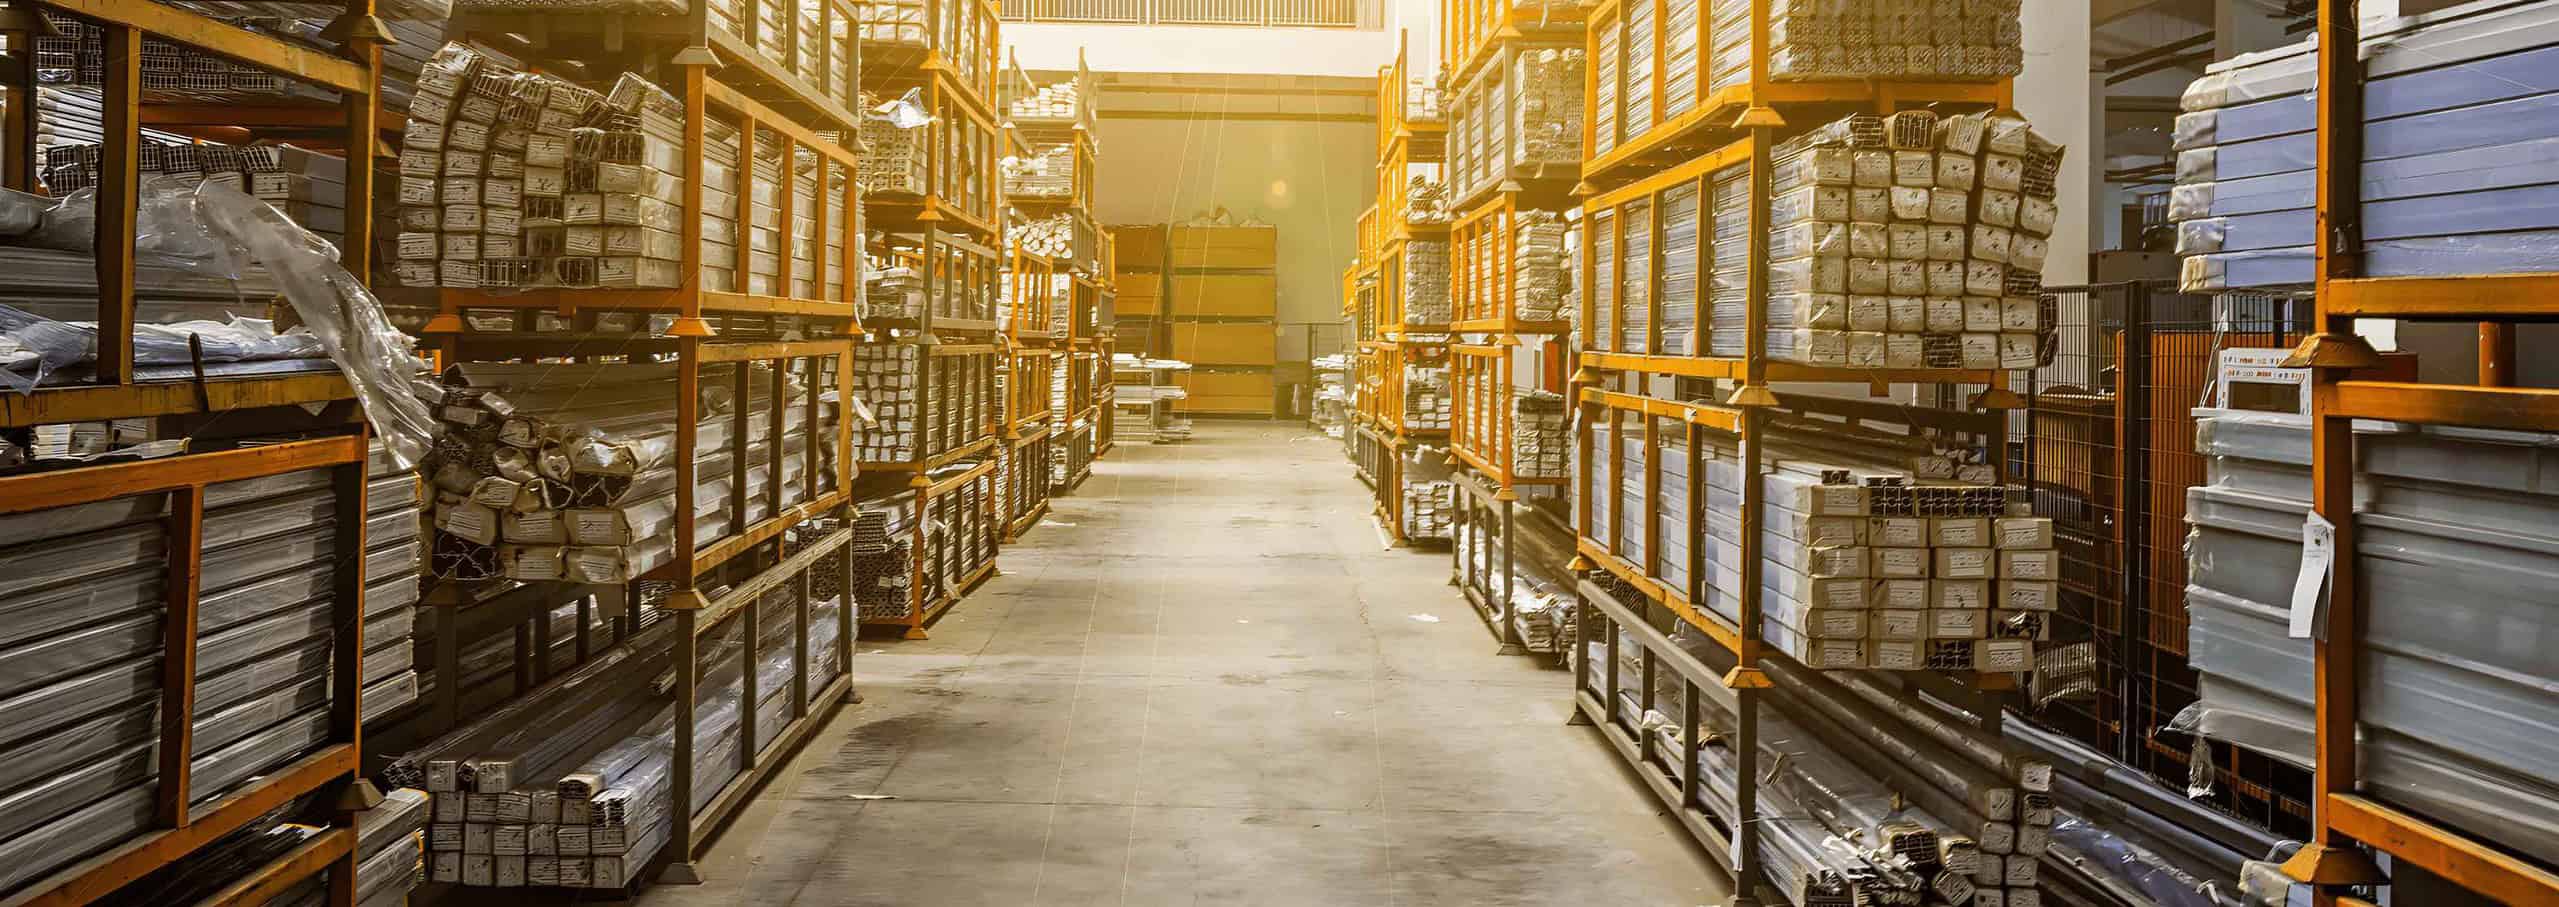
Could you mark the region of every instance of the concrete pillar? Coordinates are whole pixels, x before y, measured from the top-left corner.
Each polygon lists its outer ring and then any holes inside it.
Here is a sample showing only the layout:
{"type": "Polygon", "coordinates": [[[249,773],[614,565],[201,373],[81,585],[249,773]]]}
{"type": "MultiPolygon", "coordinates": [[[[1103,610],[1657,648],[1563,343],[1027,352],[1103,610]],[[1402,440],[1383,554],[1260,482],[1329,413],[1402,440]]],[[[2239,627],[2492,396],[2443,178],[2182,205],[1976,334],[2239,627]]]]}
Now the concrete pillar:
{"type": "Polygon", "coordinates": [[[2023,4],[2022,25],[2026,53],[2023,73],[2015,82],[2015,104],[2041,134],[2066,146],[2058,203],[2062,216],[2050,241],[2044,277],[2046,285],[2063,286],[2086,283],[2089,278],[2088,260],[2100,218],[2112,215],[2096,210],[2104,173],[2104,73],[2094,72],[2091,56],[2092,26],[2090,4],[2073,2],[2032,2],[2023,4]]]}
{"type": "MultiPolygon", "coordinates": [[[[2214,0],[2215,60],[2226,60],[2239,55],[2285,46],[2299,41],[2301,37],[2285,33],[2285,20],[2280,14],[2282,4],[2273,0],[2214,0]]],[[[2382,0],[2365,0],[2367,11],[2382,0]]]]}

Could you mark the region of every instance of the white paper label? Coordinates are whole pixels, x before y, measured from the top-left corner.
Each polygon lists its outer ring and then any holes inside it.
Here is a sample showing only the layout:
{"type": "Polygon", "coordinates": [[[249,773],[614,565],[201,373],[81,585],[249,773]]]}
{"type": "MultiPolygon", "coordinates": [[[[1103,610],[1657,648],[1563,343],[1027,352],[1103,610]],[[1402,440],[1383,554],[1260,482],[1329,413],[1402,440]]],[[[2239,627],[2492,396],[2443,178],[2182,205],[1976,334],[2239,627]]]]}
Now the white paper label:
{"type": "Polygon", "coordinates": [[[2326,589],[2334,556],[2335,525],[2315,510],[2306,515],[2303,531],[2303,551],[2290,602],[2287,633],[2290,638],[2325,638],[2326,589]]]}

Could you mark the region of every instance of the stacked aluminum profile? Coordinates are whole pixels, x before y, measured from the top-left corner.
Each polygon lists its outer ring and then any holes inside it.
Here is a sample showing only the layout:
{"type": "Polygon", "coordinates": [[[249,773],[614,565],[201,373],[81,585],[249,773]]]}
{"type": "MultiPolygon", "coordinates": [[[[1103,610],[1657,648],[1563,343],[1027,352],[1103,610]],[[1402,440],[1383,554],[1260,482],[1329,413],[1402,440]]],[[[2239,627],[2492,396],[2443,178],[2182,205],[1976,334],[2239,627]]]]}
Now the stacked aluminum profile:
{"type": "Polygon", "coordinates": [[[1403,428],[1408,431],[1446,431],[1450,428],[1452,399],[1449,387],[1449,370],[1445,367],[1406,365],[1404,369],[1403,428]]]}
{"type": "Polygon", "coordinates": [[[1455,512],[1455,487],[1450,481],[1435,481],[1406,480],[1400,489],[1402,518],[1401,533],[1405,539],[1451,539],[1455,512]]]}
{"type": "MultiPolygon", "coordinates": [[[[422,70],[411,102],[401,161],[396,275],[404,285],[460,288],[571,287],[670,288],[681,285],[681,195],[689,169],[682,152],[684,104],[663,89],[626,72],[606,94],[547,75],[519,71],[512,62],[462,44],[447,44],[422,70]]],[[[704,276],[713,288],[737,289],[735,248],[704,243],[704,276]]],[[[734,221],[738,201],[729,192],[706,188],[706,216],[734,221]]],[[[725,142],[715,134],[705,147],[711,163],[734,171],[734,128],[725,142]]],[[[734,174],[701,174],[709,186],[731,186],[734,174]]]]}
{"type": "MultiPolygon", "coordinates": [[[[193,183],[210,182],[230,186],[268,203],[292,221],[334,243],[345,231],[344,159],[291,146],[232,146],[210,143],[187,144],[143,144],[139,149],[139,171],[146,178],[161,177],[193,183]]],[[[94,143],[57,143],[44,149],[42,175],[48,189],[57,196],[97,185],[102,147],[94,143]]]]}
{"type": "MultiPolygon", "coordinates": [[[[2488,0],[2380,23],[2364,32],[2365,89],[2360,270],[2376,278],[2559,271],[2559,220],[2548,175],[2553,145],[2559,145],[2558,50],[2547,38],[2559,24],[2559,7],[2515,0],[2488,0]]],[[[2173,138],[2178,163],[2168,216],[2176,225],[2184,291],[2305,290],[2314,278],[2316,124],[2313,44],[2306,42],[2215,64],[2185,91],[2173,138]]]]}
{"type": "MultiPolygon", "coordinates": [[[[2017,76],[2023,71],[2021,0],[1773,0],[1769,10],[1769,46],[1765,48],[1770,79],[1781,81],[1884,79],[1940,81],[1986,81],[2017,76]]],[[[1752,0],[1711,0],[1712,46],[1708,60],[1710,91],[1748,83],[1752,66],[1752,0]]],[[[1666,74],[1673,83],[1694,83],[1693,69],[1673,69],[1666,74]]]]}
{"type": "MultiPolygon", "coordinates": [[[[2052,769],[1882,678],[1852,673],[1816,673],[1781,664],[1773,672],[1790,675],[1756,705],[1762,777],[1755,812],[1762,820],[1760,862],[1770,882],[1798,907],[1846,907],[1867,904],[2041,905],[2041,877],[2056,812],[2051,801],[2052,769]]],[[[1685,683],[1675,671],[1654,671],[1650,700],[1644,699],[1645,650],[1620,627],[1614,714],[1669,756],[1674,776],[1697,772],[1706,807],[1729,825],[1739,821],[1737,718],[1712,696],[1699,697],[1698,760],[1683,766],[1685,683]]],[[[1672,641],[1713,669],[1733,663],[1717,643],[1683,624],[1672,641]]],[[[1591,662],[1594,676],[1606,668],[1606,644],[1590,640],[1577,655],[1591,662]]]]}
{"type": "Polygon", "coordinates": [[[1450,282],[1451,264],[1448,242],[1444,239],[1416,239],[1405,243],[1402,265],[1404,325],[1437,326],[1450,324],[1454,317],[1450,282]]]}
{"type": "MultiPolygon", "coordinates": [[[[492,579],[620,584],[677,557],[671,533],[676,514],[676,375],[672,363],[594,365],[466,363],[457,367],[467,387],[450,391],[440,413],[448,428],[425,467],[436,490],[430,569],[440,578],[465,582],[492,579]]],[[[778,480],[784,508],[806,498],[806,452],[813,430],[794,374],[778,404],[773,398],[769,369],[751,365],[746,400],[735,397],[737,364],[716,364],[703,369],[694,465],[697,544],[707,544],[772,515],[766,489],[778,480]],[[739,406],[758,414],[782,406],[782,438],[762,416],[746,419],[745,513],[731,513],[733,417],[739,406]],[[781,475],[773,475],[772,453],[781,445],[781,475]]],[[[834,462],[833,433],[817,429],[821,463],[834,462]]],[[[833,479],[834,469],[822,466],[817,477],[822,490],[833,479]]]]}
{"type": "MultiPolygon", "coordinates": [[[[2058,211],[2055,200],[2062,151],[2014,115],[1963,115],[1941,119],[1925,110],[1884,116],[1858,115],[1826,125],[1777,148],[1770,217],[1767,317],[1769,356],[1816,365],[1852,368],[2025,368],[2040,365],[2053,319],[2043,312],[2041,274],[2058,211]]],[[[1724,285],[1720,260],[1713,295],[1716,354],[1741,355],[1747,304],[1740,285],[1724,285]]],[[[1715,234],[1719,242],[1747,230],[1748,207],[1726,208],[1719,186],[1715,234]]]]}
{"type": "Polygon", "coordinates": [[[859,616],[864,621],[910,619],[914,614],[913,583],[915,551],[914,526],[921,517],[915,492],[908,491],[860,504],[854,522],[852,581],[859,616]]]}
{"type": "Polygon", "coordinates": [[[923,385],[924,363],[928,348],[914,344],[863,344],[855,347],[853,394],[869,408],[870,418],[856,423],[851,434],[857,462],[911,462],[922,459],[923,395],[929,391],[923,385]]]}
{"type": "Polygon", "coordinates": [[[1004,191],[1007,196],[1057,199],[1071,197],[1075,183],[1075,148],[1067,142],[1040,146],[1035,146],[1027,156],[1008,156],[1001,163],[1004,191]]]}
{"type": "MultiPolygon", "coordinates": [[[[9,891],[154,827],[162,658],[167,495],[154,494],[0,517],[0,615],[0,732],[0,891],[9,891]]],[[[192,778],[194,803],[199,807],[328,743],[332,695],[329,666],[335,633],[336,498],[328,468],[207,485],[200,560],[192,778]]],[[[418,518],[416,478],[378,452],[371,460],[365,554],[364,705],[369,718],[387,714],[416,695],[407,638],[417,602],[418,518]]]]}
{"type": "MultiPolygon", "coordinates": [[[[673,667],[671,632],[654,631],[553,685],[430,749],[402,757],[395,770],[415,774],[434,800],[427,838],[428,875],[435,882],[477,887],[628,888],[667,844],[671,833],[676,710],[651,680],[673,667]]],[[[692,812],[697,812],[738,777],[746,670],[756,670],[754,716],[760,750],[796,717],[792,695],[799,585],[787,582],[755,601],[760,636],[749,646],[740,620],[702,640],[700,689],[693,729],[692,812]]],[[[843,672],[835,657],[842,600],[822,597],[809,601],[807,689],[822,689],[843,672]]]]}
{"type": "MultiPolygon", "coordinates": [[[[1566,237],[1571,227],[1559,213],[1529,209],[1518,214],[1513,265],[1514,296],[1512,302],[1516,319],[1534,322],[1568,321],[1578,318],[1577,305],[1571,294],[1571,263],[1567,254],[1566,237]]],[[[1488,275],[1493,269],[1481,269],[1488,275]]]]}
{"type": "Polygon", "coordinates": [[[1519,53],[1510,83],[1517,94],[1517,119],[1510,126],[1515,161],[1523,165],[1576,164],[1582,159],[1585,72],[1587,52],[1579,47],[1530,49],[1519,53]]]}
{"type": "Polygon", "coordinates": [[[1537,389],[1522,389],[1512,398],[1513,416],[1511,446],[1513,474],[1525,478],[1559,478],[1567,475],[1571,444],[1568,410],[1561,395],[1537,389]]]}
{"type": "MultiPolygon", "coordinates": [[[[2036,642],[2049,638],[2050,618],[2058,606],[2059,565],[2050,520],[2019,514],[2002,486],[1981,484],[1983,467],[1957,468],[1944,458],[1928,457],[1908,472],[1845,468],[1813,461],[1781,460],[1762,480],[1766,488],[1761,595],[1764,639],[1812,669],[1945,670],[2007,673],[2031,669],[2036,642]]],[[[1731,449],[1715,449],[1707,461],[1708,610],[1738,620],[1741,568],[1739,460],[1731,449]]]]}

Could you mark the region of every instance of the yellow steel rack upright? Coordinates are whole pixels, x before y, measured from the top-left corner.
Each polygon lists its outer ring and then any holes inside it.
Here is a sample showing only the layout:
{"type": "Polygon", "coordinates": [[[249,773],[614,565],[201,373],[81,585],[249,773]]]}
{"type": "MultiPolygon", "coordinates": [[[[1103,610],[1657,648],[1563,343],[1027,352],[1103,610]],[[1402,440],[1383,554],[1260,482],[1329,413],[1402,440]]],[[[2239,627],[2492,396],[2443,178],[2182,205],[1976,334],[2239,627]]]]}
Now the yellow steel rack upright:
{"type": "Polygon", "coordinates": [[[1446,120],[1435,111],[1413,110],[1410,60],[1405,45],[1410,35],[1399,34],[1398,55],[1378,73],[1378,182],[1376,206],[1359,227],[1373,239],[1374,303],[1370,309],[1377,320],[1360,342],[1379,391],[1370,407],[1369,441],[1376,446],[1373,465],[1378,514],[1390,538],[1398,544],[1410,543],[1404,524],[1406,472],[1403,460],[1408,451],[1426,442],[1445,440],[1447,429],[1409,425],[1406,368],[1445,366],[1450,353],[1447,322],[1415,321],[1406,304],[1416,244],[1448,245],[1451,225],[1444,219],[1415,221],[1411,216],[1411,182],[1415,166],[1444,164],[1448,149],[1446,120]]]}
{"type": "MultiPolygon", "coordinates": [[[[1977,438],[1985,451],[2002,450],[2006,409],[2019,404],[2001,369],[1876,369],[1815,366],[1772,360],[1767,352],[1765,299],[1773,147],[1782,131],[1857,112],[1887,113],[1922,105],[1980,110],[2007,107],[2011,88],[2007,82],[1777,81],[1770,78],[1769,0],[1751,0],[1749,80],[1713,90],[1702,52],[1683,105],[1669,100],[1671,74],[1659,64],[1667,24],[1652,29],[1652,54],[1642,69],[1626,65],[1629,13],[1662,24],[1667,0],[1603,0],[1588,17],[1584,162],[1581,167],[1582,341],[1567,403],[1575,410],[1575,572],[1607,574],[1641,599],[1622,602],[1600,583],[1582,579],[1581,637],[1603,634],[1606,665],[1576,657],[1577,720],[1597,724],[1689,830],[1734,871],[1739,905],[1760,904],[1758,712],[1762,691],[1777,685],[1760,664],[1789,657],[1763,642],[1763,532],[1768,416],[1783,409],[1928,427],[1977,438]],[[1746,167],[1749,210],[1746,337],[1742,356],[1710,356],[1704,290],[1698,291],[1698,329],[1692,336],[1665,337],[1662,327],[1660,213],[1671,203],[1693,206],[1699,219],[1699,274],[1712,273],[1707,233],[1716,174],[1746,167]],[[1705,602],[1706,546],[1691,537],[1681,582],[1663,580],[1661,488],[1665,450],[1686,460],[1688,533],[1704,535],[1704,452],[1710,440],[1737,447],[1740,471],[1737,621],[1717,616],[1705,602]],[[1706,807],[1694,769],[1667,776],[1651,765],[1696,766],[1700,695],[1712,697],[1736,716],[1737,814],[1729,825],[1706,807]],[[1653,709],[1661,672],[1676,675],[1685,709],[1678,753],[1660,753],[1651,734],[1637,734],[1612,708],[1626,681],[1616,671],[1620,635],[1642,647],[1638,703],[1653,709]],[[1979,387],[1963,411],[1922,409],[1778,393],[1780,381],[1979,387]],[[1643,511],[1633,519],[1611,506],[1610,526],[1595,523],[1592,495],[1616,492],[1626,480],[1630,447],[1639,452],[1643,511]],[[1678,622],[1692,626],[1731,658],[1736,667],[1717,673],[1669,639],[1678,622]],[[1711,404],[1646,396],[1674,378],[1718,382],[1730,391],[1711,404]],[[1631,341],[1623,329],[1633,323],[1621,277],[1640,272],[1641,329],[1631,341]],[[1638,237],[1645,259],[1628,268],[1629,236],[1638,237]],[[1594,425],[1609,424],[1609,449],[1595,449],[1594,425]]],[[[1921,671],[1902,675],[1995,729],[1999,699],[2017,686],[2013,674],[1921,671]]],[[[1708,47],[1709,16],[1699,15],[1695,46],[1708,47]]],[[[2005,457],[1992,456],[2003,482],[2005,457]]]]}
{"type": "MultiPolygon", "coordinates": [[[[2330,570],[2325,633],[2314,635],[2313,837],[2283,868],[2292,879],[2312,884],[2314,905],[2346,904],[2340,887],[2385,881],[2374,861],[2357,844],[2390,854],[2399,866],[2423,869],[2500,904],[2559,905],[2559,874],[2494,845],[2361,792],[2357,725],[2365,650],[2365,610],[2383,605],[2361,586],[2357,539],[2354,419],[2370,419],[2538,431],[2559,431],[2559,391],[2512,387],[2515,351],[2511,322],[2559,319],[2559,272],[2381,279],[2362,275],[2364,87],[2359,6],[2352,0],[2319,0],[2316,38],[2316,332],[2302,342],[2285,364],[2312,369],[2314,511],[2335,526],[2330,570]],[[2353,329],[2356,318],[2481,322],[2478,386],[2407,383],[2357,379],[2354,370],[2379,365],[2379,355],[2353,329]]],[[[2421,602],[2390,602],[2387,606],[2424,607],[2421,602]]]]}
{"type": "MultiPolygon", "coordinates": [[[[905,464],[864,464],[864,469],[907,474],[903,482],[866,483],[865,496],[911,490],[917,512],[911,532],[910,600],[903,616],[864,619],[864,625],[893,628],[908,638],[925,638],[927,625],[996,571],[996,542],[1004,527],[992,478],[1006,430],[1004,408],[993,392],[995,361],[1005,356],[1007,324],[998,322],[995,308],[1008,261],[1002,252],[1004,199],[998,164],[1010,140],[994,104],[1002,72],[997,8],[988,0],[920,0],[925,13],[921,32],[908,31],[909,22],[864,20],[860,32],[862,90],[890,99],[913,91],[931,116],[919,139],[898,135],[895,142],[870,140],[880,132],[866,132],[867,153],[879,155],[893,145],[898,153],[872,171],[893,175],[890,183],[865,185],[866,231],[874,253],[912,264],[923,278],[921,312],[882,318],[875,305],[866,327],[907,331],[924,344],[922,387],[932,388],[937,373],[966,375],[985,416],[964,441],[905,464]],[[936,549],[926,527],[938,509],[974,507],[967,524],[994,527],[983,535],[952,531],[936,549]]],[[[895,4],[872,4],[864,13],[894,16],[895,4]]],[[[934,399],[928,390],[926,409],[960,402],[934,399]]]]}
{"type": "MultiPolygon", "coordinates": [[[[692,175],[710,172],[713,121],[736,128],[734,185],[719,188],[745,204],[768,181],[753,164],[761,155],[785,161],[772,196],[787,237],[774,244],[775,276],[760,290],[744,251],[754,246],[751,217],[736,217],[738,266],[715,280],[703,253],[708,184],[697,177],[682,183],[680,286],[669,289],[440,290],[441,311],[428,327],[449,362],[537,357],[635,357],[673,353],[677,367],[674,558],[616,590],[626,631],[646,603],[641,584],[660,581],[673,587],[662,603],[676,621],[676,723],[695,726],[704,639],[737,630],[757,639],[761,598],[784,590],[796,595],[791,719],[783,728],[757,728],[753,715],[740,718],[739,772],[699,810],[677,809],[658,881],[698,882],[695,857],[851,690],[850,657],[857,605],[848,589],[838,611],[837,676],[813,686],[808,675],[812,576],[827,559],[850,575],[853,467],[849,402],[860,285],[859,160],[852,151],[860,51],[850,36],[856,8],[847,0],[788,5],[777,0],[691,0],[682,14],[599,16],[478,10],[456,13],[449,33],[509,49],[540,65],[645,73],[658,80],[683,102],[682,160],[692,175]],[[764,416],[771,437],[782,437],[790,374],[801,374],[810,429],[833,423],[836,458],[829,469],[817,444],[807,445],[796,504],[785,505],[785,444],[771,443],[762,519],[748,524],[749,407],[733,408],[728,536],[704,539],[696,518],[704,366],[731,364],[734,400],[749,400],[755,363],[765,364],[774,406],[764,416]],[[483,333],[467,330],[462,311],[485,308],[552,312],[595,330],[483,333]],[[673,316],[665,335],[607,333],[585,316],[603,311],[673,316]],[[791,184],[804,175],[815,179],[809,232],[800,236],[791,184]],[[813,538],[804,527],[821,516],[844,520],[843,527],[813,538]],[[799,262],[804,238],[818,258],[799,262]],[[839,397],[831,406],[821,400],[830,385],[839,397]]],[[[675,733],[673,802],[694,802],[694,733],[675,733]]],[[[455,583],[437,583],[425,604],[447,609],[438,631],[446,634],[476,593],[455,583]]],[[[571,583],[541,583],[549,603],[573,601],[597,590],[571,583]]],[[[458,641],[439,637],[439,676],[457,676],[458,641]]],[[[463,719],[441,683],[436,707],[448,724],[463,719]]],[[[757,696],[750,670],[745,695],[757,696]]]]}
{"type": "Polygon", "coordinates": [[[339,129],[348,161],[341,264],[361,281],[370,273],[372,156],[379,116],[380,45],[390,40],[371,0],[349,0],[326,33],[341,44],[336,54],[261,34],[186,9],[129,0],[65,0],[11,9],[5,26],[17,75],[6,87],[5,158],[0,184],[36,193],[37,107],[32,38],[48,29],[40,14],[75,16],[101,29],[107,63],[101,94],[105,139],[96,196],[97,357],[95,381],[0,395],[0,428],[316,407],[308,422],[327,434],[293,442],[0,478],[0,516],[138,496],[165,495],[169,503],[163,541],[168,559],[154,802],[147,829],[96,854],[18,886],[0,905],[89,904],[305,795],[325,796],[332,828],[276,859],[252,868],[223,894],[234,902],[253,902],[326,872],[330,905],[351,906],[355,892],[354,812],[380,802],[361,770],[361,646],[364,581],[362,558],[338,559],[333,582],[332,699],[325,745],[211,800],[191,788],[199,585],[205,496],[208,485],[314,469],[330,469],[337,519],[336,550],[363,550],[368,445],[348,380],[337,373],[140,382],[135,369],[135,242],[141,186],[138,129],[152,117],[140,70],[145,41],[167,42],[210,53],[341,95],[338,103],[294,111],[292,126],[339,129]]]}
{"type": "Polygon", "coordinates": [[[1521,487],[1563,488],[1565,475],[1522,475],[1513,458],[1515,402],[1522,384],[1561,394],[1571,325],[1565,319],[1524,319],[1517,308],[1519,232],[1522,211],[1569,209],[1579,174],[1578,135],[1568,160],[1532,158],[1522,97],[1543,76],[1526,68],[1550,52],[1583,54],[1584,9],[1474,0],[1443,0],[1443,95],[1447,113],[1445,173],[1451,205],[1449,252],[1453,342],[1448,357],[1451,400],[1450,457],[1452,462],[1459,536],[1453,548],[1453,578],[1509,654],[1526,650],[1509,616],[1517,566],[1512,550],[1521,487]],[[1531,350],[1533,376],[1518,373],[1531,350]]]}

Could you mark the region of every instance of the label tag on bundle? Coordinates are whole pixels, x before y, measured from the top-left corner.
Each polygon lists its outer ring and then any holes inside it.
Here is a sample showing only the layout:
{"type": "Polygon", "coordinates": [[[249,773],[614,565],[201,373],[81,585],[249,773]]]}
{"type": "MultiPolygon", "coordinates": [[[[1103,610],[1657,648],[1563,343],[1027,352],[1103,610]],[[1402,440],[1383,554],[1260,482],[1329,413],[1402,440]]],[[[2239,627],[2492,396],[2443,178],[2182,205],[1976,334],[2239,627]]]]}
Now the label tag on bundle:
{"type": "Polygon", "coordinates": [[[2335,525],[2314,510],[2306,516],[2303,531],[2303,551],[2290,602],[2288,632],[2289,638],[2326,638],[2325,616],[2326,590],[2334,556],[2335,525]]]}

